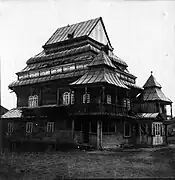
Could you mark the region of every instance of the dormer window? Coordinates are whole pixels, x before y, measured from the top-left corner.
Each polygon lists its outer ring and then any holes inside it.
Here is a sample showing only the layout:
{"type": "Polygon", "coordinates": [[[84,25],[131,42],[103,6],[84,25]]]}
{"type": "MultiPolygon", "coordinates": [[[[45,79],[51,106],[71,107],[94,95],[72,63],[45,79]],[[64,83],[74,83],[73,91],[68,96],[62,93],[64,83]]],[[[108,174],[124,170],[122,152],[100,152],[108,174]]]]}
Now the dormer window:
{"type": "Polygon", "coordinates": [[[73,33],[68,33],[67,37],[69,38],[67,39],[72,39],[74,36],[74,32],[76,31],[71,32],[73,33]]]}

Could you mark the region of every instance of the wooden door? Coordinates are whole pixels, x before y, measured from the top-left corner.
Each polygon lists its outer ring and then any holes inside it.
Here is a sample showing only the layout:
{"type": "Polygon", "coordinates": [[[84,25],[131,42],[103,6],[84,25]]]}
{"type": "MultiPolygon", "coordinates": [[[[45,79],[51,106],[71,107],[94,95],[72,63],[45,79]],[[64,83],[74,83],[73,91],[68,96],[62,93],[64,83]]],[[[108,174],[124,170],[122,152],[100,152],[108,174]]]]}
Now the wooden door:
{"type": "Polygon", "coordinates": [[[160,122],[153,122],[152,127],[153,135],[154,133],[153,140],[153,145],[159,145],[163,144],[163,138],[161,134],[162,128],[162,123],[160,122]]]}

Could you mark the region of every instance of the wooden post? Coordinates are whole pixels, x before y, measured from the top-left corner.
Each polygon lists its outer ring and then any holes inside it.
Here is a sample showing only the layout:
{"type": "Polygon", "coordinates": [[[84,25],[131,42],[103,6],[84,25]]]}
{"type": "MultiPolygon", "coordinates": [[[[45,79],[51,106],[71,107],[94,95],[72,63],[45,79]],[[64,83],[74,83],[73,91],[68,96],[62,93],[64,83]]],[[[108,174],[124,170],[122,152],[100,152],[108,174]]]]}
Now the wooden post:
{"type": "Polygon", "coordinates": [[[89,132],[91,132],[91,122],[89,122],[89,132]]]}
{"type": "Polygon", "coordinates": [[[57,92],[57,105],[60,105],[60,96],[59,98],[60,93],[60,89],[58,87],[57,92]]]}
{"type": "Polygon", "coordinates": [[[172,112],[172,102],[170,105],[171,115],[171,119],[173,117],[172,112]]]}
{"type": "Polygon", "coordinates": [[[99,120],[97,120],[97,148],[99,151],[102,147],[102,122],[99,120]]]}
{"type": "Polygon", "coordinates": [[[72,138],[74,138],[74,119],[72,119],[72,138]]]}
{"type": "Polygon", "coordinates": [[[159,114],[160,112],[160,103],[158,103],[158,104],[159,114]]]}
{"type": "Polygon", "coordinates": [[[102,104],[106,103],[105,102],[105,87],[103,85],[102,90],[102,104]]]}

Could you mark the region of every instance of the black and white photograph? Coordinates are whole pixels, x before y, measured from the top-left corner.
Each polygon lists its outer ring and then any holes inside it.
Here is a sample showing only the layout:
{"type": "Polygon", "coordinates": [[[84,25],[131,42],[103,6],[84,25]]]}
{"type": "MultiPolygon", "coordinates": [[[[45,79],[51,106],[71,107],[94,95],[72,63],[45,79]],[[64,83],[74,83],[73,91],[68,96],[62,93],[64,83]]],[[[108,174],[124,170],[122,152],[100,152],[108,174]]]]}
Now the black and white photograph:
{"type": "Polygon", "coordinates": [[[175,178],[175,1],[171,0],[0,0],[0,180],[48,180],[71,179],[111,179],[169,178],[175,178]]]}

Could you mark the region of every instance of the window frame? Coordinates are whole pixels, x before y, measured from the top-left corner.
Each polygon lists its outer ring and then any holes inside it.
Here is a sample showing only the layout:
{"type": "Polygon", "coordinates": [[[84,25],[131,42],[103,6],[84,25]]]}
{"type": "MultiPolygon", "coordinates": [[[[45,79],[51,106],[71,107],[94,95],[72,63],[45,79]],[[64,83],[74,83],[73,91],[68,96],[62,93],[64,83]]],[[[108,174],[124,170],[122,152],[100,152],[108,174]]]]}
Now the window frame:
{"type": "Polygon", "coordinates": [[[12,123],[8,123],[8,133],[13,133],[14,132],[14,128],[12,123]],[[10,129],[10,130],[9,131],[9,129],[10,129]]]}
{"type": "Polygon", "coordinates": [[[71,96],[70,103],[73,104],[75,103],[75,94],[73,90],[71,93],[71,96]]]}
{"type": "Polygon", "coordinates": [[[83,103],[85,103],[89,104],[90,102],[90,94],[89,93],[85,93],[84,95],[83,93],[83,103]]]}
{"type": "Polygon", "coordinates": [[[70,92],[64,92],[63,95],[63,105],[69,105],[70,103],[70,92]]]}
{"type": "Polygon", "coordinates": [[[46,129],[47,133],[54,133],[55,128],[53,127],[55,127],[54,122],[47,122],[47,128],[46,129]]]}
{"type": "Polygon", "coordinates": [[[107,98],[106,102],[108,103],[106,104],[112,104],[112,98],[110,94],[107,94],[106,98],[107,98]]]}
{"type": "Polygon", "coordinates": [[[26,133],[30,134],[31,133],[33,132],[33,122],[27,122],[26,125],[26,133]],[[28,131],[28,129],[29,129],[29,130],[28,131]]]}
{"type": "Polygon", "coordinates": [[[34,95],[32,96],[33,95],[29,96],[28,101],[28,106],[31,107],[37,107],[38,105],[38,99],[39,99],[38,95],[34,95]]]}

